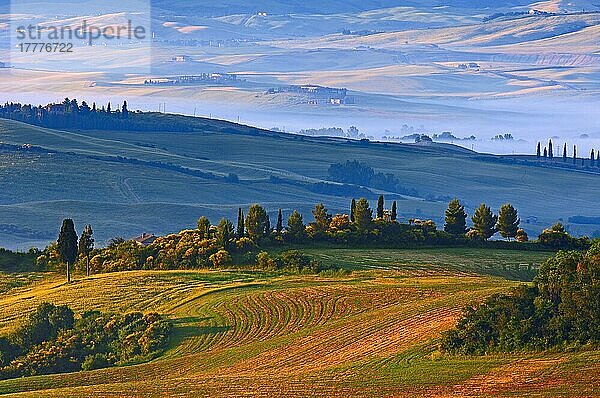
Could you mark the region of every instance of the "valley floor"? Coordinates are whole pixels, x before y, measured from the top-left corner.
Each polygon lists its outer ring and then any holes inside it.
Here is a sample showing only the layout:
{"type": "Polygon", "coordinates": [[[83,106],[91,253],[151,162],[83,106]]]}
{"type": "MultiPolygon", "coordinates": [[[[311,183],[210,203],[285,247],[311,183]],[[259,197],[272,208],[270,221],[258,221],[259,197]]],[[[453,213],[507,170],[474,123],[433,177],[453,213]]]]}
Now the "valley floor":
{"type": "Polygon", "coordinates": [[[2,285],[4,292],[0,294],[0,331],[6,333],[40,302],[67,303],[77,312],[93,309],[109,311],[152,310],[167,314],[176,326],[170,348],[163,356],[149,363],[126,367],[0,381],[0,394],[25,397],[68,397],[285,396],[355,396],[359,397],[406,396],[456,397],[473,396],[592,396],[600,394],[600,351],[591,349],[557,353],[528,353],[479,357],[446,356],[438,351],[440,333],[454,326],[464,306],[499,292],[504,292],[519,283],[501,277],[502,271],[525,265],[538,265],[550,253],[518,253],[506,257],[496,276],[478,272],[480,264],[490,264],[503,255],[501,251],[485,250],[455,251],[377,250],[364,252],[362,261],[358,250],[323,250],[311,253],[325,261],[337,261],[354,270],[349,276],[330,277],[281,274],[242,270],[220,271],[135,271],[82,277],[67,286],[59,276],[31,277],[20,286],[2,285]]]}

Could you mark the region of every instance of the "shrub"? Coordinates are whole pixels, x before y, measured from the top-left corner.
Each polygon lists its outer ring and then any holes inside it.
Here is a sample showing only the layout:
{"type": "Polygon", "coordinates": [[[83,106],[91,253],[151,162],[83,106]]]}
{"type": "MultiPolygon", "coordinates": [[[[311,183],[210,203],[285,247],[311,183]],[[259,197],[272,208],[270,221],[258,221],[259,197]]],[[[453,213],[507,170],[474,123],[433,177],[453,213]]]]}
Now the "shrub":
{"type": "Polygon", "coordinates": [[[232,259],[229,253],[225,250],[221,249],[216,253],[210,256],[209,258],[210,260],[216,268],[223,267],[232,263],[232,259]]]}
{"type": "Polygon", "coordinates": [[[166,346],[173,325],[155,313],[145,314],[137,313],[121,314],[103,314],[97,311],[86,312],[79,318],[74,320],[72,311],[67,307],[57,307],[45,302],[31,315],[27,323],[9,337],[0,337],[0,378],[6,378],[94,369],[137,361],[158,355],[166,346]]]}

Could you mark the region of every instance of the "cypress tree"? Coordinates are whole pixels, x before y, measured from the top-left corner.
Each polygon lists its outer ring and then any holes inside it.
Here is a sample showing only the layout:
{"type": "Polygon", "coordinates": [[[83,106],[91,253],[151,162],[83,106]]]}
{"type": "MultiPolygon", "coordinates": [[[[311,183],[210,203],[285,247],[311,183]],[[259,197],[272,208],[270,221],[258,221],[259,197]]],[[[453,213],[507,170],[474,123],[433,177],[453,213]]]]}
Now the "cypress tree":
{"type": "Polygon", "coordinates": [[[517,211],[512,205],[507,203],[501,207],[499,213],[496,228],[500,233],[502,237],[510,239],[516,237],[520,222],[517,211]]]}
{"type": "Polygon", "coordinates": [[[445,224],[444,229],[446,232],[456,236],[464,235],[467,232],[466,227],[466,223],[467,215],[463,207],[457,199],[455,199],[449,202],[448,207],[445,213],[445,224]]]}
{"type": "Polygon", "coordinates": [[[596,153],[597,154],[596,163],[597,167],[600,167],[600,150],[597,150],[596,153]]]}
{"type": "Polygon", "coordinates": [[[537,145],[537,158],[539,159],[541,156],[541,142],[538,142],[537,145]]]}
{"type": "Polygon", "coordinates": [[[575,144],[573,147],[573,164],[576,165],[577,155],[577,148],[575,144]]]}
{"type": "Polygon", "coordinates": [[[350,216],[350,222],[354,222],[355,220],[356,202],[357,201],[353,198],[351,203],[350,216]]]}
{"type": "Polygon", "coordinates": [[[397,205],[396,201],[393,201],[392,205],[391,214],[391,219],[392,221],[396,221],[397,217],[397,205]]]}
{"type": "Polygon", "coordinates": [[[354,224],[356,225],[358,232],[364,232],[369,231],[372,223],[372,211],[367,200],[365,198],[361,198],[356,202],[355,215],[355,219],[354,224]]]}
{"type": "Polygon", "coordinates": [[[482,203],[479,208],[477,208],[473,216],[472,215],[473,228],[477,233],[481,237],[486,240],[490,238],[495,234],[496,230],[495,228],[497,220],[497,216],[494,215],[489,207],[482,203]]]}
{"type": "Polygon", "coordinates": [[[234,236],[234,227],[232,222],[225,218],[222,218],[217,226],[216,238],[218,242],[222,248],[227,249],[229,245],[230,241],[234,236]]]}
{"type": "Polygon", "coordinates": [[[545,159],[547,159],[548,155],[548,151],[547,148],[544,148],[543,157],[545,159]]]}
{"type": "Polygon", "coordinates": [[[315,207],[312,212],[315,222],[311,224],[315,231],[325,233],[329,228],[332,218],[331,214],[328,213],[326,208],[322,203],[318,203],[315,207]]]}
{"type": "Polygon", "coordinates": [[[62,225],[57,242],[58,250],[61,260],[66,263],[67,282],[71,281],[70,267],[77,260],[78,246],[78,238],[75,229],[73,219],[64,219],[62,225]]]}
{"type": "Polygon", "coordinates": [[[267,213],[263,207],[257,204],[255,204],[250,207],[245,219],[245,225],[248,236],[256,243],[267,234],[270,229],[270,224],[269,217],[267,213]]]}
{"type": "Polygon", "coordinates": [[[288,226],[287,235],[294,241],[301,241],[305,237],[306,233],[306,228],[304,224],[302,215],[298,211],[294,210],[294,212],[290,216],[288,220],[288,226]]]}
{"type": "Polygon", "coordinates": [[[237,229],[236,233],[238,238],[239,238],[243,237],[245,232],[244,221],[244,215],[243,211],[240,207],[238,210],[237,229]]]}
{"type": "Polygon", "coordinates": [[[548,155],[549,159],[553,160],[553,144],[551,139],[549,140],[548,149],[548,155]]]}
{"type": "Polygon", "coordinates": [[[595,152],[593,148],[591,151],[590,161],[591,159],[591,167],[594,167],[595,165],[595,152]]]}
{"type": "Polygon", "coordinates": [[[567,152],[567,145],[565,142],[563,149],[563,161],[566,162],[567,160],[568,155],[567,152]]]}
{"type": "Polygon", "coordinates": [[[282,211],[280,208],[278,212],[278,217],[276,227],[276,231],[277,233],[281,233],[283,229],[282,211]]]}
{"type": "Polygon", "coordinates": [[[90,277],[90,254],[94,247],[93,231],[91,225],[86,225],[79,240],[78,247],[78,253],[86,258],[86,275],[90,277]]]}
{"type": "Polygon", "coordinates": [[[385,218],[384,217],[384,199],[383,195],[380,195],[378,199],[378,203],[377,208],[376,218],[381,219],[385,218]]]}

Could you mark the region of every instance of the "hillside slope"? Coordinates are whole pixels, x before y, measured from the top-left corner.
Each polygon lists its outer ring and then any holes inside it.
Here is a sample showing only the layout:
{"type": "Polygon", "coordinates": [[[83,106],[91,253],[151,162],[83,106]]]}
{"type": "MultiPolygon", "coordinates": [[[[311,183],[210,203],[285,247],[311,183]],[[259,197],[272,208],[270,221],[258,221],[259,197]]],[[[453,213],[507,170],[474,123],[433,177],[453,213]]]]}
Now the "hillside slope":
{"type": "MultiPolygon", "coordinates": [[[[470,212],[483,201],[496,209],[505,202],[511,202],[519,209],[522,220],[530,219],[531,223],[522,225],[532,234],[558,220],[577,215],[596,216],[600,201],[596,188],[600,175],[533,166],[509,164],[510,159],[479,155],[459,147],[439,144],[423,145],[364,143],[342,139],[307,137],[269,132],[223,122],[195,119],[201,131],[188,133],[132,132],[71,132],[46,129],[11,121],[0,121],[0,154],[3,160],[0,166],[0,182],[5,188],[0,194],[0,245],[25,249],[30,244],[42,245],[54,239],[62,218],[73,217],[79,228],[85,223],[93,224],[99,244],[116,235],[128,237],[145,232],[163,234],[194,226],[199,215],[208,215],[214,223],[224,216],[234,219],[238,207],[258,203],[264,204],[274,218],[277,209],[282,208],[285,215],[297,208],[310,220],[310,208],[322,201],[333,212],[347,212],[351,197],[365,195],[373,201],[382,192],[388,200],[397,199],[401,219],[428,217],[441,224],[447,198],[459,197],[470,212]],[[405,187],[416,190],[418,195],[404,196],[399,192],[385,192],[372,187],[358,187],[346,192],[327,178],[329,165],[356,159],[381,172],[394,174],[405,187]]],[[[573,233],[591,233],[598,228],[594,225],[570,225],[573,233]]]]}
{"type": "Polygon", "coordinates": [[[325,396],[334,397],[376,397],[387,396],[420,397],[559,396],[566,397],[598,395],[598,351],[590,349],[550,353],[500,354],[469,358],[441,355],[438,349],[440,333],[453,327],[465,305],[507,290],[516,283],[504,279],[479,276],[462,265],[475,259],[502,258],[504,267],[517,267],[542,261],[544,255],[536,253],[482,251],[452,254],[452,267],[441,264],[435,252],[430,259],[421,252],[379,250],[364,253],[354,251],[330,253],[323,251],[321,256],[351,256],[359,263],[366,260],[378,270],[359,270],[346,277],[328,278],[314,276],[272,275],[249,271],[139,271],[105,274],[79,279],[70,285],[52,278],[0,295],[0,326],[3,332],[10,330],[42,301],[68,304],[78,312],[95,309],[106,311],[158,311],[173,320],[175,329],[170,348],[163,357],[142,365],[0,381],[0,394],[24,397],[100,397],[113,396],[144,397],[248,396],[265,397],[325,396]],[[402,258],[418,256],[417,264],[405,264],[402,258]]]}

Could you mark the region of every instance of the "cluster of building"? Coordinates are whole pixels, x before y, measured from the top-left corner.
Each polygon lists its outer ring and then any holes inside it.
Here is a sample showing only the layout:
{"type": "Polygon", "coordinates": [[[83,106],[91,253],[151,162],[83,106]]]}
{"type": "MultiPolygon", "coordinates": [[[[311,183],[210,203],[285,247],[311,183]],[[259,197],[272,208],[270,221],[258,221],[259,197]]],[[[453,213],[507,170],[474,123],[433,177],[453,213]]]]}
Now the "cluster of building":
{"type": "Polygon", "coordinates": [[[233,85],[241,83],[244,80],[238,79],[236,74],[212,73],[204,73],[197,75],[186,75],[154,79],[148,79],[144,81],[144,84],[149,85],[193,85],[206,84],[229,85],[233,85]]]}
{"type": "Polygon", "coordinates": [[[340,89],[315,85],[306,85],[302,86],[296,85],[290,85],[274,88],[270,88],[266,93],[270,95],[284,93],[302,95],[303,99],[303,103],[311,105],[335,105],[350,104],[354,103],[354,98],[347,95],[347,89],[343,88],[340,89]]]}

